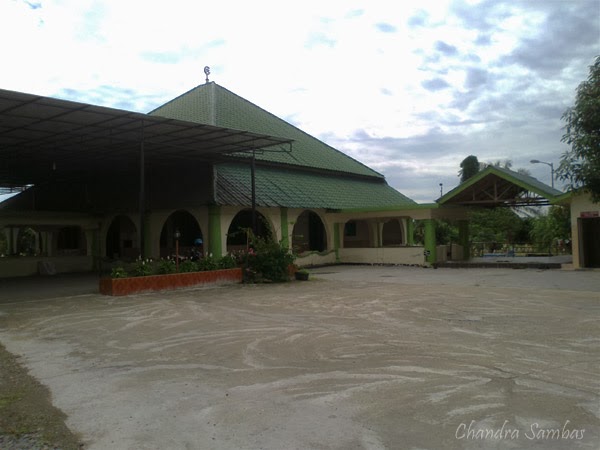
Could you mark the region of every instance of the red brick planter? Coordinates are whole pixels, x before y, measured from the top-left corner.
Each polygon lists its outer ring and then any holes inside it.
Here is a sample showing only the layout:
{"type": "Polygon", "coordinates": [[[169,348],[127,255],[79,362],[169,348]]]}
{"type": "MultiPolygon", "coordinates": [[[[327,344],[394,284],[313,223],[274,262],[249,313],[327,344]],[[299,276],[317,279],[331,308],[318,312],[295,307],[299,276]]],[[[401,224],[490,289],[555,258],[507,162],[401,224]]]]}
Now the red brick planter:
{"type": "Polygon", "coordinates": [[[120,296],[149,291],[159,291],[205,284],[226,283],[236,283],[242,281],[242,268],[234,268],[211,271],[171,274],[124,278],[104,278],[100,279],[99,286],[100,293],[104,295],[120,296]]]}

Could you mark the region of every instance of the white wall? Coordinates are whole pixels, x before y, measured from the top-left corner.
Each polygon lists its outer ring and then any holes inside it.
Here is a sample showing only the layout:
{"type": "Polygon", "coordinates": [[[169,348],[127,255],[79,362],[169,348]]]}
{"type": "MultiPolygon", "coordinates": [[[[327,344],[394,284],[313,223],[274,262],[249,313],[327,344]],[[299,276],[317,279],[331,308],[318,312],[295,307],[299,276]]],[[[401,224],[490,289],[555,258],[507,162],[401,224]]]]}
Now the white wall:
{"type": "Polygon", "coordinates": [[[295,264],[300,267],[305,267],[309,266],[335,264],[336,262],[336,255],[334,251],[330,251],[332,252],[324,253],[308,252],[297,257],[295,261],[295,264]]]}
{"type": "Polygon", "coordinates": [[[339,258],[341,263],[385,264],[410,265],[424,265],[425,263],[423,247],[384,247],[380,248],[344,248],[339,250],[339,258]]]}

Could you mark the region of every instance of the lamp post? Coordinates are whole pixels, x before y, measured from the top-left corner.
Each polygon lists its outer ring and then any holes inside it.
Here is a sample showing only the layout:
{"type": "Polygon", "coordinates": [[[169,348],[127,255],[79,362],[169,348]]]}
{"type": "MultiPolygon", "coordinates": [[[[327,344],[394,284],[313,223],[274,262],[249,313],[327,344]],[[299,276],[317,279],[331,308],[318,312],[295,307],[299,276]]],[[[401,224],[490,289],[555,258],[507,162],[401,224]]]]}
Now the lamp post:
{"type": "Polygon", "coordinates": [[[175,240],[176,256],[176,272],[179,272],[179,240],[181,236],[181,234],[178,228],[175,231],[174,236],[175,240]]]}
{"type": "Polygon", "coordinates": [[[551,185],[553,189],[554,187],[554,170],[553,163],[550,163],[542,161],[535,159],[534,159],[529,162],[533,164],[537,164],[539,163],[548,165],[551,169],[551,185]]]}

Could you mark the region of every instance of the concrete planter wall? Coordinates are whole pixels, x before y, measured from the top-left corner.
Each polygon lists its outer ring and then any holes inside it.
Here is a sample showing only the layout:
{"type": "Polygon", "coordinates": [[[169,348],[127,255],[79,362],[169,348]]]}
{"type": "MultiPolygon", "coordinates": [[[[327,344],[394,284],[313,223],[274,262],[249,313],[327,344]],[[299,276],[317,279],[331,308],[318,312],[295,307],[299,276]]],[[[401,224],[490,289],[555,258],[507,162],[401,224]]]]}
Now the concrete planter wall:
{"type": "Polygon", "coordinates": [[[238,283],[242,281],[242,268],[234,268],[211,271],[183,273],[137,277],[123,278],[104,278],[100,279],[99,286],[100,293],[104,295],[120,296],[143,292],[167,290],[205,284],[238,283]]]}

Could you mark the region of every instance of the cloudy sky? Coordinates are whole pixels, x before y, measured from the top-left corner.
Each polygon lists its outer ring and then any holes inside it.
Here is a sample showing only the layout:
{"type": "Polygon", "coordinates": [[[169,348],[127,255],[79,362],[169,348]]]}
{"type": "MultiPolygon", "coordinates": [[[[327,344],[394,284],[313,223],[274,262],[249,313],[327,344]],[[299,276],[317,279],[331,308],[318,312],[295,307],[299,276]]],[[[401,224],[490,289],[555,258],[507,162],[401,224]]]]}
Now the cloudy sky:
{"type": "Polygon", "coordinates": [[[349,0],[288,2],[284,1],[102,0],[1,0],[0,5],[0,41],[2,45],[1,88],[145,112],[204,82],[203,66],[210,66],[212,80],[315,136],[384,174],[391,185],[418,202],[429,202],[438,197],[441,182],[445,192],[458,184],[459,163],[472,153],[483,162],[511,159],[515,168],[523,168],[550,185],[550,167],[528,162],[537,159],[557,164],[566,145],[560,142],[563,111],[573,104],[576,89],[600,51],[600,0],[482,0],[357,1],[349,0]]]}

